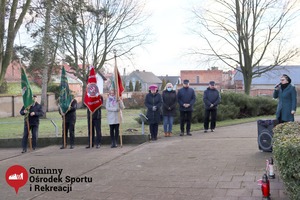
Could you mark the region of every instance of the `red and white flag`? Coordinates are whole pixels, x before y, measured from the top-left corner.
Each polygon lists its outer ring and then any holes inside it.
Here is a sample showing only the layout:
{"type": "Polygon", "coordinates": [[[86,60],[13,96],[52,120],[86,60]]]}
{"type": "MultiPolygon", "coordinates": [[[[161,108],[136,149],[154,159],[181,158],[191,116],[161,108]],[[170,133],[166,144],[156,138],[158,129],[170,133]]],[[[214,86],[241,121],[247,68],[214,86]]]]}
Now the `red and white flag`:
{"type": "Polygon", "coordinates": [[[114,78],[116,94],[118,98],[122,98],[122,93],[124,92],[124,88],[120,74],[116,64],[115,63],[114,74],[114,78]]]}
{"type": "Polygon", "coordinates": [[[97,85],[97,81],[95,71],[93,66],[90,70],[90,73],[88,78],[88,82],[85,94],[84,100],[84,104],[87,106],[91,113],[92,113],[98,109],[100,107],[101,107],[103,102],[102,102],[98,86],[97,85]]]}

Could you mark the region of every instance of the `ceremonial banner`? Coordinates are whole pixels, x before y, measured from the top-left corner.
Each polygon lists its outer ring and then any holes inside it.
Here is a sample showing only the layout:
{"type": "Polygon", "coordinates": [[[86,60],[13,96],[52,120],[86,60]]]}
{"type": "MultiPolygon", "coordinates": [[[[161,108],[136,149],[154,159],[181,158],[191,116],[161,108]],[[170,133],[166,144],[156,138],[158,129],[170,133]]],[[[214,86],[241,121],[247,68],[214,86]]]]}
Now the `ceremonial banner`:
{"type": "Polygon", "coordinates": [[[66,76],[66,72],[64,67],[63,66],[61,76],[60,89],[59,104],[61,113],[64,114],[68,111],[69,108],[72,101],[72,97],[70,93],[69,85],[68,84],[68,80],[66,76]]]}
{"type": "Polygon", "coordinates": [[[97,85],[97,81],[95,71],[93,67],[92,66],[88,79],[88,83],[86,89],[84,101],[84,103],[90,111],[92,113],[100,107],[101,107],[102,103],[99,90],[97,85]]]}
{"type": "Polygon", "coordinates": [[[21,87],[22,91],[23,103],[25,109],[29,109],[30,106],[34,103],[32,91],[28,80],[24,69],[25,68],[21,67],[21,87]]]}

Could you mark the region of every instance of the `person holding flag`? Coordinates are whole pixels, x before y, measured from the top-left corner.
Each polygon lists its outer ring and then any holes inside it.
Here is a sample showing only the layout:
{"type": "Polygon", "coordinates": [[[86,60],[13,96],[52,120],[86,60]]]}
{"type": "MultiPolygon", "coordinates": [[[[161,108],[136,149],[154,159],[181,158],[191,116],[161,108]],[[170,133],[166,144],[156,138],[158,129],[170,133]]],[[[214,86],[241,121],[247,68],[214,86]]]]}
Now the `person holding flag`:
{"type": "MultiPolygon", "coordinates": [[[[95,142],[96,144],[96,149],[100,148],[101,140],[102,136],[101,129],[101,107],[99,107],[92,115],[92,119],[90,119],[90,111],[88,108],[87,111],[88,127],[90,127],[90,122],[92,122],[92,133],[91,135],[90,133],[90,129],[88,129],[88,146],[86,146],[87,149],[91,147],[94,147],[95,142]],[[91,146],[90,143],[90,138],[92,134],[92,144],[91,146]],[[95,141],[95,132],[96,134],[96,142],[95,141]]],[[[100,94],[101,100],[103,103],[103,98],[100,94]]]]}
{"type": "Polygon", "coordinates": [[[75,138],[75,130],[76,118],[77,100],[74,98],[73,97],[70,105],[68,109],[65,113],[61,112],[62,109],[60,107],[59,112],[63,118],[62,131],[62,145],[59,149],[63,149],[67,147],[67,143],[68,131],[69,133],[70,145],[70,149],[72,149],[74,148],[75,138]]]}
{"type": "Polygon", "coordinates": [[[100,110],[102,105],[103,99],[100,94],[97,84],[97,81],[94,67],[92,67],[91,66],[89,75],[84,100],[84,104],[87,106],[88,110],[87,112],[89,116],[88,117],[88,136],[89,140],[87,148],[93,147],[94,141],[94,131],[96,128],[96,135],[97,133],[96,140],[96,147],[98,148],[100,147],[101,137],[101,110],[100,110]]]}
{"type": "Polygon", "coordinates": [[[39,124],[39,117],[44,115],[43,114],[42,107],[37,101],[37,97],[36,95],[32,95],[32,91],[26,75],[25,71],[22,67],[21,70],[21,84],[23,100],[23,106],[20,111],[20,114],[24,116],[24,129],[22,141],[22,149],[23,147],[22,153],[28,152],[27,151],[27,147],[28,139],[29,137],[30,149],[31,149],[35,150],[37,145],[37,139],[39,124]],[[32,133],[32,139],[31,141],[30,134],[30,129],[32,133]]]}
{"type": "Polygon", "coordinates": [[[63,66],[62,71],[60,87],[59,108],[59,112],[62,117],[63,121],[62,122],[62,146],[59,148],[62,149],[66,148],[67,144],[67,137],[69,131],[70,139],[70,149],[74,148],[75,133],[76,113],[77,105],[77,101],[71,93],[70,88],[69,90],[68,80],[66,76],[66,72],[63,66]]]}
{"type": "Polygon", "coordinates": [[[117,143],[120,131],[119,132],[119,127],[121,120],[121,118],[119,114],[120,113],[120,109],[124,109],[124,105],[122,100],[117,98],[114,87],[113,89],[112,87],[109,92],[109,95],[106,101],[107,119],[110,129],[111,144],[111,148],[113,148],[117,147],[117,143]]]}
{"type": "Polygon", "coordinates": [[[118,137],[120,136],[120,144],[122,148],[122,132],[120,132],[120,125],[122,117],[122,113],[121,110],[125,108],[125,107],[122,100],[122,94],[124,91],[124,87],[122,83],[122,81],[117,65],[116,55],[116,51],[114,51],[115,64],[113,78],[111,81],[111,89],[110,87],[109,95],[106,101],[107,119],[108,123],[110,127],[111,147],[112,148],[118,147],[117,146],[118,137]]]}

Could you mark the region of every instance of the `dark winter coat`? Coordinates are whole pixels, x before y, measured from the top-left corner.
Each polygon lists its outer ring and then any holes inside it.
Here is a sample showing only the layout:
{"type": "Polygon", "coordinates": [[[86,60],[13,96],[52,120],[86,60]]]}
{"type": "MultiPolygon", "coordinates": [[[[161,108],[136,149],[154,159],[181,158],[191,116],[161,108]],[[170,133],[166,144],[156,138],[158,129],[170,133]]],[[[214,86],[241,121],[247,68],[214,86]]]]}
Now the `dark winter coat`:
{"type": "Polygon", "coordinates": [[[147,113],[146,115],[148,119],[148,123],[151,124],[155,124],[160,122],[161,107],[162,103],[162,98],[160,94],[158,93],[153,94],[150,92],[146,95],[145,100],[145,102],[144,103],[147,108],[147,113]],[[153,107],[156,106],[156,110],[154,111],[153,112],[153,107]]]}
{"type": "Polygon", "coordinates": [[[176,91],[173,90],[171,91],[164,90],[162,94],[162,101],[163,105],[162,109],[164,117],[165,116],[175,116],[176,114],[176,110],[177,98],[176,91]]]}
{"type": "Polygon", "coordinates": [[[294,85],[289,84],[283,91],[282,88],[281,88],[277,90],[274,90],[273,96],[276,100],[278,98],[279,100],[276,113],[276,118],[279,119],[281,113],[281,120],[284,121],[294,121],[294,115],[290,114],[292,110],[296,111],[297,105],[297,92],[294,85]]]}
{"type": "Polygon", "coordinates": [[[221,99],[219,92],[217,89],[212,89],[208,87],[204,92],[203,99],[204,105],[206,110],[213,110],[217,109],[218,104],[220,103],[221,99]],[[209,107],[211,106],[212,103],[213,105],[213,107],[209,107]]]}
{"type": "Polygon", "coordinates": [[[179,110],[182,111],[193,111],[193,105],[195,104],[196,98],[194,89],[188,87],[184,87],[180,89],[179,88],[177,95],[179,106],[180,106],[179,110]],[[185,104],[190,104],[190,106],[186,108],[182,105],[185,104]]]}
{"type": "MultiPolygon", "coordinates": [[[[29,114],[28,113],[29,124],[30,126],[35,125],[39,125],[39,117],[43,116],[42,106],[39,103],[35,102],[30,108],[28,112],[29,114]],[[30,114],[31,112],[33,112],[36,114],[32,116],[30,116],[30,114]]],[[[20,114],[23,115],[25,115],[24,110],[25,110],[24,105],[20,111],[20,114]]]]}
{"type": "Polygon", "coordinates": [[[76,114],[77,104],[77,100],[75,99],[73,99],[69,110],[66,112],[65,117],[65,122],[68,123],[74,123],[75,125],[76,121],[76,114]]]}

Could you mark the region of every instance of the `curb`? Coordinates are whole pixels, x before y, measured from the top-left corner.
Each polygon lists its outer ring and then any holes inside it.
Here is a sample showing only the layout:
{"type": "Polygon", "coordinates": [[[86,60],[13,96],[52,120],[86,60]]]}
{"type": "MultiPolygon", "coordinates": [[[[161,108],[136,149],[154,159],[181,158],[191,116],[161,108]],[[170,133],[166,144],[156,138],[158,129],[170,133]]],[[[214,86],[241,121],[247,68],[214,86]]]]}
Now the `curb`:
{"type": "MultiPolygon", "coordinates": [[[[123,144],[141,144],[146,142],[149,140],[147,135],[123,135],[122,138],[123,144]]],[[[21,147],[22,142],[22,138],[13,138],[11,139],[0,139],[0,148],[16,148],[21,147]]],[[[54,138],[38,138],[37,142],[37,146],[40,147],[45,147],[53,145],[61,145],[62,143],[62,138],[60,137],[56,137],[54,138]]],[[[88,137],[75,137],[75,145],[87,145],[88,143],[88,137]]],[[[110,136],[102,136],[101,143],[102,144],[110,144],[110,136]]]]}

